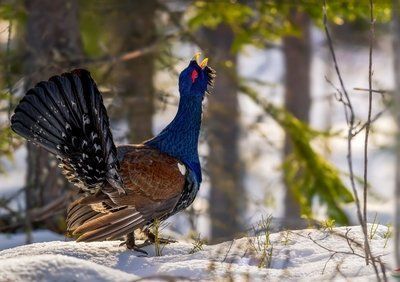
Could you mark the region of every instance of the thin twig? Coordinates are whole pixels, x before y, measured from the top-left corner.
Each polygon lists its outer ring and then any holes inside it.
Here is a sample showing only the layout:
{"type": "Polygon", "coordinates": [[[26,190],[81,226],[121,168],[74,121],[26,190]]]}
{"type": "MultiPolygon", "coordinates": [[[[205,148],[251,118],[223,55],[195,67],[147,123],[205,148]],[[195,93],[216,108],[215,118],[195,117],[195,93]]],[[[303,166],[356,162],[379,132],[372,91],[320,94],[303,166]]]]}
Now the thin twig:
{"type": "MultiPolygon", "coordinates": [[[[309,239],[310,240],[319,247],[329,252],[336,254],[348,255],[352,255],[365,259],[365,255],[360,253],[357,253],[351,244],[353,244],[358,248],[364,253],[363,248],[363,244],[362,244],[354,239],[349,237],[348,234],[350,230],[351,229],[347,229],[345,233],[345,234],[340,233],[335,231],[331,231],[330,234],[326,234],[323,238],[317,239],[312,238],[311,233],[308,233],[307,236],[304,235],[300,233],[297,233],[290,231],[289,232],[296,236],[309,239]],[[338,250],[333,249],[329,247],[325,246],[319,242],[317,241],[323,241],[328,237],[332,235],[337,236],[345,239],[346,240],[349,247],[350,251],[338,250]]],[[[382,269],[386,268],[385,267],[382,262],[381,257],[385,255],[386,254],[384,254],[373,257],[371,255],[370,258],[371,262],[379,263],[381,268],[382,269]]],[[[378,279],[380,282],[380,277],[378,275],[379,279],[378,279]]]]}
{"type": "Polygon", "coordinates": [[[328,44],[332,58],[334,62],[334,66],[342,89],[343,90],[338,93],[340,93],[345,97],[346,101],[346,105],[350,113],[350,116],[348,116],[347,121],[348,124],[353,125],[354,123],[354,111],[351,103],[350,98],[341,75],[336,56],[335,52],[334,52],[332,40],[327,26],[327,17],[326,4],[326,0],[324,0],[323,13],[323,21],[325,33],[328,41],[328,44]]]}
{"type": "MultiPolygon", "coordinates": [[[[9,21],[6,50],[5,70],[5,80],[7,87],[9,93],[7,94],[9,95],[8,100],[8,120],[11,120],[11,118],[13,107],[13,100],[12,91],[13,93],[11,78],[11,43],[12,29],[13,25],[12,24],[12,20],[9,21]]],[[[8,137],[9,141],[8,144],[9,150],[11,150],[14,142],[13,141],[13,136],[11,132],[11,130],[8,137]]]]}
{"type": "Polygon", "coordinates": [[[381,257],[377,257],[377,259],[381,268],[381,271],[383,275],[383,279],[384,281],[388,281],[386,274],[386,267],[384,263],[382,262],[381,257]]]}
{"type": "Polygon", "coordinates": [[[332,260],[335,255],[339,253],[336,252],[333,252],[326,262],[325,263],[321,273],[323,275],[325,272],[327,266],[330,261],[331,260],[332,260]]]}
{"type": "Polygon", "coordinates": [[[381,95],[386,94],[390,91],[384,90],[382,90],[370,89],[358,87],[354,87],[353,90],[360,91],[373,92],[371,93],[383,94],[381,95]]]}
{"type": "Polygon", "coordinates": [[[364,211],[363,216],[366,221],[367,207],[367,192],[368,170],[368,141],[370,129],[372,110],[372,77],[373,73],[372,68],[373,43],[374,37],[374,25],[375,21],[373,11],[373,0],[370,0],[370,34],[369,38],[370,42],[369,51],[369,65],[368,76],[369,86],[368,109],[368,115],[366,124],[365,129],[365,133],[364,156],[364,211]]]}
{"type": "Polygon", "coordinates": [[[223,260],[221,261],[224,262],[225,262],[231,249],[233,245],[235,240],[232,240],[230,245],[227,251],[223,260]]]}
{"type": "MultiPolygon", "coordinates": [[[[388,109],[389,108],[385,108],[385,109],[379,112],[372,118],[370,120],[369,124],[371,124],[373,123],[381,117],[388,109]]],[[[353,136],[355,136],[359,134],[359,133],[365,129],[366,129],[367,123],[368,122],[364,123],[361,127],[354,131],[353,136]]]]}
{"type": "MultiPolygon", "coordinates": [[[[373,0],[370,0],[370,23],[369,46],[369,59],[368,78],[369,84],[368,107],[368,114],[367,121],[365,124],[365,128],[364,151],[364,158],[363,193],[363,218],[366,226],[367,218],[367,211],[368,179],[368,144],[370,129],[372,109],[372,60],[373,48],[374,26],[373,4],[373,0]]],[[[365,248],[370,248],[368,242],[368,238],[365,238],[365,248]]],[[[366,253],[367,259],[370,252],[368,249],[366,253]]]]}
{"type": "Polygon", "coordinates": [[[8,204],[1,200],[3,200],[2,198],[0,201],[0,209],[4,209],[4,210],[8,211],[9,215],[18,217],[19,215],[19,213],[10,207],[9,208],[8,204]]]}
{"type": "Polygon", "coordinates": [[[338,64],[333,46],[332,40],[328,29],[327,22],[326,0],[324,0],[323,15],[323,21],[325,33],[327,38],[328,44],[332,58],[334,62],[334,66],[342,89],[343,90],[339,92],[346,98],[345,105],[345,114],[347,123],[349,127],[348,131],[347,142],[347,160],[349,169],[350,179],[351,185],[355,200],[359,222],[363,225],[363,222],[358,194],[355,184],[354,173],[353,169],[352,156],[352,143],[354,123],[354,111],[352,107],[351,101],[343,81],[338,64]]]}
{"type": "MultiPolygon", "coordinates": [[[[354,250],[350,251],[337,251],[327,247],[318,242],[317,240],[311,237],[311,234],[308,234],[308,238],[315,244],[319,247],[329,252],[332,252],[338,254],[350,255],[354,255],[359,257],[361,258],[365,258],[365,256],[361,254],[354,252],[354,250]]],[[[300,236],[305,238],[305,236],[298,234],[300,236]]]]}
{"type": "Polygon", "coordinates": [[[349,238],[348,233],[352,230],[349,228],[346,229],[345,238],[349,247],[353,253],[355,252],[352,246],[350,240],[350,236],[349,238]]]}
{"type": "Polygon", "coordinates": [[[342,91],[341,92],[344,97],[345,101],[345,113],[346,121],[348,125],[347,144],[347,161],[349,169],[351,187],[354,195],[357,211],[357,215],[358,219],[363,231],[364,238],[365,260],[368,266],[370,256],[372,263],[378,282],[381,280],[378,269],[372,255],[368,239],[368,232],[367,227],[366,218],[363,218],[361,211],[360,201],[356,187],[353,167],[352,148],[352,140],[354,136],[353,134],[355,127],[355,116],[354,111],[349,94],[348,93],[344,84],[338,64],[333,46],[332,40],[328,29],[327,18],[327,9],[326,0],[324,0],[323,7],[323,20],[324,30],[327,38],[329,49],[333,59],[334,63],[335,70],[341,86],[342,91]]]}
{"type": "MultiPolygon", "coordinates": [[[[42,207],[26,210],[26,214],[29,214],[30,219],[31,223],[36,222],[42,221],[55,215],[56,213],[64,211],[69,198],[73,195],[73,192],[69,192],[59,197],[54,199],[53,201],[42,207]]],[[[22,220],[11,225],[4,226],[0,226],[0,232],[8,232],[13,231],[18,228],[23,227],[26,222],[26,218],[25,221],[21,219],[22,220]]]]}
{"type": "Polygon", "coordinates": [[[17,197],[26,190],[24,189],[26,188],[22,188],[20,189],[15,192],[10,196],[7,198],[5,198],[3,202],[7,204],[13,200],[17,197]]]}
{"type": "Polygon", "coordinates": [[[396,137],[396,144],[395,148],[396,152],[396,175],[395,180],[394,203],[395,208],[394,215],[394,251],[395,263],[399,268],[400,264],[400,175],[399,171],[400,167],[400,110],[400,56],[400,17],[399,13],[400,9],[399,1],[393,0],[392,3],[392,22],[393,44],[392,46],[394,54],[394,62],[395,84],[395,89],[393,97],[395,106],[394,108],[395,112],[397,132],[396,137]]]}
{"type": "Polygon", "coordinates": [[[6,70],[5,79],[7,84],[7,88],[9,93],[9,97],[8,116],[9,120],[10,120],[12,112],[12,92],[11,73],[11,62],[10,58],[11,50],[11,45],[12,25],[12,21],[10,20],[8,27],[8,32],[6,50],[6,70]]]}
{"type": "Polygon", "coordinates": [[[91,65],[102,64],[106,63],[115,64],[139,58],[140,57],[151,53],[156,51],[159,47],[167,41],[175,37],[175,34],[171,34],[163,37],[163,38],[152,43],[147,46],[133,50],[129,51],[119,55],[113,56],[108,55],[97,58],[81,58],[74,60],[67,61],[69,65],[91,65]]]}

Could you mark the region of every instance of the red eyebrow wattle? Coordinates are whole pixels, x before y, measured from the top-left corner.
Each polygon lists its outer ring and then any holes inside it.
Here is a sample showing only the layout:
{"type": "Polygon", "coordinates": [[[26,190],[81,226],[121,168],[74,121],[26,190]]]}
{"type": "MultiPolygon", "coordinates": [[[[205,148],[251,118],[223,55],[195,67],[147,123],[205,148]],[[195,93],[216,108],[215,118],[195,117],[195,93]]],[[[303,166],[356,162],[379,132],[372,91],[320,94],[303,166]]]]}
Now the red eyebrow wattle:
{"type": "Polygon", "coordinates": [[[195,70],[193,70],[191,74],[191,77],[193,84],[195,81],[198,77],[198,72],[195,70]]]}

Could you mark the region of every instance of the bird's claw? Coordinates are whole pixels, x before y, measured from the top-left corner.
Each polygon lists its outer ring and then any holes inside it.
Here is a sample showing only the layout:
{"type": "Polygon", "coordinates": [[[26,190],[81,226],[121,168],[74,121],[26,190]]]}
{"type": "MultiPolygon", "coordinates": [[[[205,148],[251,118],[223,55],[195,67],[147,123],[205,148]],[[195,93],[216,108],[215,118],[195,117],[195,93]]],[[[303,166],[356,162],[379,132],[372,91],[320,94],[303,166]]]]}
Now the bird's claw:
{"type": "Polygon", "coordinates": [[[124,242],[123,242],[118,246],[122,247],[120,246],[125,246],[126,244],[127,249],[137,251],[135,252],[139,252],[145,255],[149,255],[148,254],[145,250],[141,249],[141,248],[145,246],[141,244],[142,245],[136,245],[134,242],[133,244],[128,240],[124,242]]]}
{"type": "Polygon", "coordinates": [[[147,239],[148,240],[146,240],[142,243],[141,244],[137,244],[137,247],[142,248],[150,245],[153,243],[151,241],[147,239]]]}

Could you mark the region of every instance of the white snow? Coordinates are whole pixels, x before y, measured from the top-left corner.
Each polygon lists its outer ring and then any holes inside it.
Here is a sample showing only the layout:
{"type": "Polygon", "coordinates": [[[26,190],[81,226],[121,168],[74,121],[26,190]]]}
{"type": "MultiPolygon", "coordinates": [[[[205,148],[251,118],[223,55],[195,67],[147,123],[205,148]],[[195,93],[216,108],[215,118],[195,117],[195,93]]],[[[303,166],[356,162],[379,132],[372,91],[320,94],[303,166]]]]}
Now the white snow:
{"type": "MultiPolygon", "coordinates": [[[[26,244],[27,239],[27,235],[23,233],[15,234],[8,234],[0,233],[0,251],[6,249],[26,244]]],[[[36,231],[32,233],[32,243],[41,242],[45,242],[59,240],[63,240],[67,239],[63,236],[59,234],[46,230],[36,230],[36,231]]]]}
{"type": "MultiPolygon", "coordinates": [[[[131,281],[136,279],[152,277],[157,280],[167,277],[183,278],[195,280],[219,280],[223,278],[238,280],[295,280],[306,281],[336,278],[340,280],[345,277],[360,281],[374,280],[374,273],[372,267],[366,266],[363,258],[357,255],[340,253],[354,251],[362,256],[362,250],[354,244],[350,248],[346,239],[335,234],[346,234],[346,226],[327,231],[320,231],[311,229],[296,231],[286,231],[269,235],[271,244],[266,253],[272,251],[271,262],[268,267],[260,267],[263,251],[264,233],[254,237],[246,237],[216,245],[204,246],[203,250],[191,253],[194,245],[190,243],[176,243],[164,246],[161,256],[155,256],[154,245],[143,248],[150,254],[146,256],[121,246],[119,241],[114,241],[87,243],[65,242],[57,241],[31,244],[0,251],[0,281],[131,281]],[[334,252],[339,252],[333,256],[334,252]]],[[[379,255],[388,268],[390,245],[386,246],[385,235],[388,227],[378,226],[371,243],[374,254],[379,255]]],[[[349,227],[348,237],[362,244],[363,239],[360,227],[349,227]]]]}

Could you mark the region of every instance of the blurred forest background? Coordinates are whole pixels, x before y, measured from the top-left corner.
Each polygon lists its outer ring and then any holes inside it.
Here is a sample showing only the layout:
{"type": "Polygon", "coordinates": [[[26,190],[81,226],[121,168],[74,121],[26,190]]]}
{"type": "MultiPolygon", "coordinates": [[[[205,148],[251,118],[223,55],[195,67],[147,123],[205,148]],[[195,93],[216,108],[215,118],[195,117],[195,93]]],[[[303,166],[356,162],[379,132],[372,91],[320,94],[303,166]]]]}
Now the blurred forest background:
{"type": "MultiPolygon", "coordinates": [[[[199,235],[213,242],[230,239],[250,230],[262,217],[273,216],[272,227],[277,229],[306,227],[313,220],[332,225],[357,224],[357,220],[347,161],[347,122],[337,92],[339,85],[323,26],[323,1],[225,0],[213,1],[153,0],[140,1],[124,0],[2,0],[0,6],[0,155],[0,232],[26,232],[29,243],[31,230],[44,228],[64,235],[66,206],[74,198],[74,191],[61,175],[54,158],[31,144],[27,144],[9,129],[9,118],[15,106],[29,87],[42,80],[76,67],[89,69],[100,87],[109,113],[116,143],[138,143],[155,135],[174,117],[178,100],[177,76],[198,50],[210,59],[209,63],[217,72],[216,84],[205,102],[200,150],[205,179],[198,196],[191,209],[170,219],[168,228],[187,237],[199,235]]],[[[399,186],[400,154],[398,136],[400,121],[397,106],[400,95],[400,41],[399,2],[376,1],[374,8],[375,26],[373,44],[373,95],[368,187],[369,191],[367,220],[387,224],[394,224],[395,186],[399,186]]],[[[361,194],[364,184],[364,132],[368,109],[368,55],[370,43],[370,1],[327,1],[328,23],[342,76],[353,102],[357,135],[353,139],[353,162],[355,186],[361,194]]]]}

